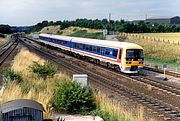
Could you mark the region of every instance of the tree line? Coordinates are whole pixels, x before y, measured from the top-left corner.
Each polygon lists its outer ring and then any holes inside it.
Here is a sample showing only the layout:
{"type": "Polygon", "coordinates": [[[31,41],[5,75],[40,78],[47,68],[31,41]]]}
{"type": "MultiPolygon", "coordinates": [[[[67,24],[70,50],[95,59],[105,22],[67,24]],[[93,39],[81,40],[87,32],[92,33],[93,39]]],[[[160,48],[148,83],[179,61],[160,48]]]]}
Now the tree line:
{"type": "Polygon", "coordinates": [[[11,28],[9,25],[0,25],[0,33],[4,34],[8,34],[12,33],[11,28]]]}
{"type": "Polygon", "coordinates": [[[170,24],[158,24],[146,23],[143,21],[138,22],[140,23],[135,24],[135,23],[123,20],[119,20],[115,21],[113,20],[109,21],[106,19],[101,20],[95,19],[97,20],[85,19],[77,19],[74,21],[67,21],[69,20],[60,21],[52,22],[54,21],[47,22],[49,21],[44,21],[40,23],[39,23],[32,27],[31,31],[35,32],[36,31],[40,31],[43,27],[50,26],[60,25],[62,30],[63,29],[64,29],[71,26],[80,27],[82,27],[94,29],[106,29],[109,31],[123,32],[130,33],[150,33],[167,32],[179,32],[180,30],[180,25],[170,24]]]}
{"type": "MultiPolygon", "coordinates": [[[[80,27],[82,27],[94,29],[106,29],[109,31],[121,32],[132,33],[149,33],[168,32],[179,32],[180,30],[180,25],[170,24],[157,24],[147,23],[143,21],[138,22],[140,23],[135,23],[123,20],[113,20],[109,21],[106,19],[101,20],[95,19],[96,20],[86,19],[75,19],[77,20],[67,21],[69,20],[59,21],[43,21],[35,25],[30,27],[26,32],[30,33],[31,32],[37,32],[41,30],[43,28],[47,26],[51,26],[60,25],[62,30],[63,29],[64,29],[71,26],[80,27]]],[[[14,29],[13,31],[9,25],[0,25],[0,33],[8,34],[9,33],[15,32],[14,29]]]]}

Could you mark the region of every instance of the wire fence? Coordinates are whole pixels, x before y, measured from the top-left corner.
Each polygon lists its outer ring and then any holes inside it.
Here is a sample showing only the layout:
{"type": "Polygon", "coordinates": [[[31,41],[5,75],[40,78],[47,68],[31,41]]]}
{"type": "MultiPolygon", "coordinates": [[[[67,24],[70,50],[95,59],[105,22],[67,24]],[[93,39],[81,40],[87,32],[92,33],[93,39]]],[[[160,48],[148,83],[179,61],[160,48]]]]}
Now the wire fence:
{"type": "Polygon", "coordinates": [[[124,33],[120,33],[120,36],[124,36],[132,39],[137,39],[146,40],[157,41],[155,42],[159,41],[157,42],[162,42],[170,44],[173,44],[180,45],[180,40],[171,40],[173,39],[169,40],[171,39],[167,39],[156,37],[151,37],[147,35],[138,34],[124,33]]]}
{"type": "MultiPolygon", "coordinates": [[[[163,65],[165,64],[161,64],[149,63],[148,64],[146,61],[145,66],[158,69],[162,69],[163,71],[163,65]]],[[[180,73],[180,65],[175,67],[174,67],[167,65],[167,71],[170,71],[180,73]]]]}

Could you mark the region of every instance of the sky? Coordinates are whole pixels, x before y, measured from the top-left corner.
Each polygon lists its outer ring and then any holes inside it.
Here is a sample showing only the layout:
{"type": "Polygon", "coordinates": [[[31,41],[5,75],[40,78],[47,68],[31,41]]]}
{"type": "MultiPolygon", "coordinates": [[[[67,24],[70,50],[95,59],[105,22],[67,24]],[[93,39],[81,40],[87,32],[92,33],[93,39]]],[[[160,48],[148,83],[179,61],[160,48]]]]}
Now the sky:
{"type": "Polygon", "coordinates": [[[120,19],[129,20],[134,20],[145,19],[147,14],[147,18],[152,17],[163,17],[176,16],[180,16],[180,0],[0,0],[0,24],[8,24],[12,26],[22,26],[33,25],[44,20],[52,21],[63,20],[74,20],[78,18],[97,19],[109,18],[108,17],[109,13],[111,13],[111,19],[116,20],[122,20],[120,19]]]}

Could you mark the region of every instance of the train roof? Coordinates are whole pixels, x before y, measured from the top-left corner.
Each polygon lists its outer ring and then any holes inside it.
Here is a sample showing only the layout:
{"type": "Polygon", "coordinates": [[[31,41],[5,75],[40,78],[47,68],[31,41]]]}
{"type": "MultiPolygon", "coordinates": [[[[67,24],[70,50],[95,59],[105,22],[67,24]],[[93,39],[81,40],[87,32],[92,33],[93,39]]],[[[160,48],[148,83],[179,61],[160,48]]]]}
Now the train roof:
{"type": "Polygon", "coordinates": [[[121,42],[109,40],[104,40],[94,39],[84,38],[76,37],[64,36],[58,35],[44,34],[40,34],[40,36],[50,37],[51,38],[58,39],[62,39],[68,41],[78,42],[83,43],[102,46],[109,47],[122,48],[131,49],[135,48],[133,49],[144,49],[139,45],[134,43],[126,42],[121,42]]]}

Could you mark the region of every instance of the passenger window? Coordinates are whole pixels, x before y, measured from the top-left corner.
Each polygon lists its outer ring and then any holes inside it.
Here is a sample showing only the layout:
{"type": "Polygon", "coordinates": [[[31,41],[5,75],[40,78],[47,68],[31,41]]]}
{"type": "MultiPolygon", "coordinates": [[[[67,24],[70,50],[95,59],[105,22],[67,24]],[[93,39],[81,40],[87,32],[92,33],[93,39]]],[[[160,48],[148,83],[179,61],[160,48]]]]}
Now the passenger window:
{"type": "Polygon", "coordinates": [[[109,48],[106,48],[105,54],[108,55],[110,54],[110,52],[109,48]]]}
{"type": "Polygon", "coordinates": [[[113,51],[113,56],[116,57],[117,57],[118,51],[119,50],[115,49],[113,51]]]}
{"type": "Polygon", "coordinates": [[[97,47],[97,52],[100,53],[100,47],[97,47]]]}
{"type": "Polygon", "coordinates": [[[96,48],[97,47],[93,46],[93,51],[96,52],[96,48]]]}
{"type": "Polygon", "coordinates": [[[88,46],[86,46],[86,50],[89,50],[88,46]]]}
{"type": "Polygon", "coordinates": [[[83,45],[81,44],[79,44],[79,48],[82,49],[83,49],[83,45]]]}
{"type": "Polygon", "coordinates": [[[85,49],[85,45],[83,43],[83,49],[85,49]]]}
{"type": "Polygon", "coordinates": [[[89,51],[92,51],[92,46],[89,46],[89,51]]]}

